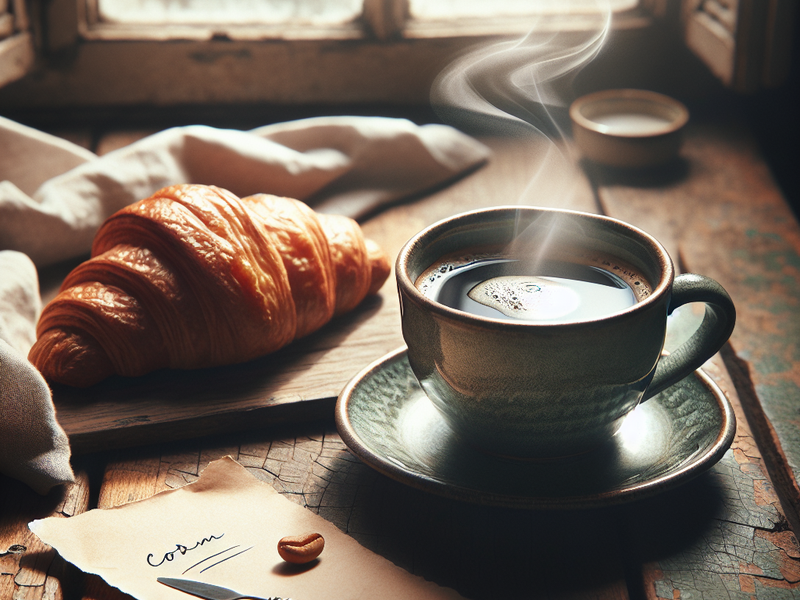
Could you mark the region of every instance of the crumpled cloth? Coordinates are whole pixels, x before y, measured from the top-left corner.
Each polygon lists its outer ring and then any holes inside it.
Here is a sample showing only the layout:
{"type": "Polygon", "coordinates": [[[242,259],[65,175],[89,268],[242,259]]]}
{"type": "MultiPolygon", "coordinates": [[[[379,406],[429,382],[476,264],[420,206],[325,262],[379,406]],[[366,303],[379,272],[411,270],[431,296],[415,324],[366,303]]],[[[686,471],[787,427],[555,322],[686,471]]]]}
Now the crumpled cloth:
{"type": "MultiPolygon", "coordinates": [[[[39,267],[87,253],[98,226],[114,212],[170,184],[197,183],[220,186],[241,197],[261,192],[301,199],[323,212],[330,209],[356,218],[381,204],[412,195],[450,180],[487,161],[488,149],[471,138],[445,125],[418,126],[406,120],[374,117],[321,117],[262,127],[248,132],[196,126],[173,128],[157,133],[99,158],[90,159],[64,173],[42,182],[28,175],[18,183],[5,176],[5,172],[19,173],[35,166],[35,156],[9,149],[0,162],[0,201],[0,247],[25,252],[39,267]]],[[[0,144],[3,124],[0,120],[0,144]]]]}
{"type": "Polygon", "coordinates": [[[35,340],[35,325],[41,310],[37,273],[34,264],[25,254],[5,249],[0,254],[0,472],[24,482],[40,494],[45,494],[55,485],[74,481],[70,460],[70,449],[67,436],[57,422],[48,386],[42,376],[25,358],[35,340]]]}
{"type": "MultiPolygon", "coordinates": [[[[179,183],[200,183],[223,187],[240,196],[266,192],[300,199],[322,212],[335,212],[359,219],[378,207],[443,185],[486,163],[490,151],[477,141],[446,125],[418,125],[404,119],[342,116],[313,118],[262,127],[248,132],[195,125],[164,130],[100,157],[78,146],[0,117],[0,249],[14,252],[0,252],[0,285],[12,300],[21,288],[30,296],[37,282],[31,261],[40,267],[88,254],[96,230],[105,219],[124,206],[151,195],[160,188],[179,183]]],[[[39,306],[10,301],[0,304],[0,471],[23,481],[41,493],[72,478],[64,433],[58,425],[49,388],[26,358],[39,306]]]]}

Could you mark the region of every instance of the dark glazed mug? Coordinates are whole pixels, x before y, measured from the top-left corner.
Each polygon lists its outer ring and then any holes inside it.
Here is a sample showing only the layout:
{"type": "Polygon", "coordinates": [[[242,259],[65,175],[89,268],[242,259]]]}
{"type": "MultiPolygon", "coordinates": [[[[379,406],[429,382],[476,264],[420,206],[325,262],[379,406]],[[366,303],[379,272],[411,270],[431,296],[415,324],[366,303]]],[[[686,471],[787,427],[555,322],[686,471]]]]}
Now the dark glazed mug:
{"type": "Polygon", "coordinates": [[[408,348],[408,361],[426,394],[461,440],[489,453],[516,458],[556,458],[582,453],[609,440],[637,404],[692,373],[721,348],[733,331],[736,310],[726,291],[714,280],[696,274],[675,275],[672,261],[663,246],[648,234],[628,224],[607,217],[571,211],[524,207],[500,207],[461,214],[434,224],[410,239],[397,257],[396,272],[401,305],[402,332],[408,348]],[[501,256],[505,259],[545,258],[631,274],[632,287],[644,286],[636,301],[610,314],[564,322],[534,322],[477,315],[440,303],[418,280],[444,257],[462,255],[469,257],[501,256]],[[692,337],[670,355],[662,356],[668,316],[678,306],[694,302],[706,303],[704,319],[692,337]]]}

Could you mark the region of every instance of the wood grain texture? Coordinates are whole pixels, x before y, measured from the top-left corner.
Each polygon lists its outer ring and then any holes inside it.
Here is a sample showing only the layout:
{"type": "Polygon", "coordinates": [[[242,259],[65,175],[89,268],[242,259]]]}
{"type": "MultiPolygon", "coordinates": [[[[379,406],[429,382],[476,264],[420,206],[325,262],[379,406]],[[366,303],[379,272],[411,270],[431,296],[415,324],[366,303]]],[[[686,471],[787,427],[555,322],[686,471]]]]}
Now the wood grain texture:
{"type": "MultiPolygon", "coordinates": [[[[194,481],[208,462],[228,454],[245,466],[249,472],[298,504],[328,519],[367,547],[411,571],[464,592],[468,597],[627,598],[628,584],[639,584],[634,573],[642,561],[648,561],[642,576],[653,598],[661,598],[666,590],[721,592],[733,581],[745,586],[782,586],[792,583],[797,564],[797,545],[788,531],[750,435],[741,426],[735,446],[712,471],[686,486],[654,498],[619,507],[566,513],[497,509],[461,503],[426,494],[386,478],[359,461],[348,451],[329,422],[291,425],[173,445],[121,451],[112,456],[105,473],[102,497],[106,507],[140,498],[164,489],[172,489],[194,481]],[[733,568],[741,571],[740,576],[729,576],[733,568]]],[[[710,364],[708,370],[736,405],[737,400],[723,369],[710,364]]]]}
{"type": "Polygon", "coordinates": [[[731,401],[738,420],[737,434],[730,450],[710,472],[673,493],[667,493],[631,507],[620,521],[624,548],[629,561],[641,565],[642,585],[646,598],[669,600],[688,597],[705,598],[782,598],[796,594],[800,564],[797,541],[788,523],[742,411],[737,393],[721,359],[716,357],[703,368],[720,386],[731,401]]]}
{"type": "MultiPolygon", "coordinates": [[[[412,572],[443,585],[456,588],[469,598],[528,598],[626,600],[628,596],[618,537],[607,511],[585,511],[566,518],[562,514],[491,508],[456,502],[421,492],[382,476],[353,456],[342,442],[330,421],[283,425],[258,432],[231,434],[176,444],[121,450],[111,455],[104,477],[101,506],[110,507],[148,496],[159,491],[178,488],[195,480],[209,462],[230,454],[256,478],[268,484],[291,501],[327,519],[365,546],[412,572]]],[[[90,594],[83,600],[117,600],[117,590],[95,581],[90,594]]]]}
{"type": "MultiPolygon", "coordinates": [[[[797,524],[796,465],[800,464],[800,447],[796,417],[797,387],[800,376],[798,279],[798,227],[742,123],[733,115],[722,113],[692,126],[679,161],[662,169],[642,174],[601,171],[590,167],[604,211],[647,230],[663,242],[682,269],[712,276],[725,286],[737,305],[738,321],[727,355],[733,368],[749,363],[755,385],[740,397],[719,359],[716,368],[728,395],[733,397],[740,425],[732,448],[717,468],[717,482],[702,495],[708,509],[707,520],[695,524],[697,540],[684,540],[671,556],[660,556],[646,567],[644,577],[649,598],[700,597],[779,597],[783,594],[798,594],[798,545],[789,524],[797,524]],[[719,496],[716,506],[708,506],[708,497],[719,496]],[[755,414],[762,426],[751,426],[755,414]]],[[[681,512],[665,507],[664,514],[687,519],[681,512]]],[[[739,377],[738,388],[748,383],[739,377]]]]}
{"type": "Polygon", "coordinates": [[[66,488],[62,486],[53,489],[47,496],[40,496],[19,482],[0,476],[0,598],[19,600],[58,600],[70,597],[82,584],[82,574],[58,556],[52,548],[44,543],[28,529],[28,523],[33,520],[52,516],[61,517],[71,517],[87,510],[89,503],[89,475],[84,471],[76,470],[76,483],[66,488]]]}

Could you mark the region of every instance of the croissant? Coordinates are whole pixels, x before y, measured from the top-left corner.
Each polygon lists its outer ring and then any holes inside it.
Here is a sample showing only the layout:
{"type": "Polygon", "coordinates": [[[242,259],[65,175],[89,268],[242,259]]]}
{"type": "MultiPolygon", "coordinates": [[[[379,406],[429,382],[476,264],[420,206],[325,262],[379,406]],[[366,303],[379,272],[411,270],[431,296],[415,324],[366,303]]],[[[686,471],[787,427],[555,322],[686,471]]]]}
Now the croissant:
{"type": "Polygon", "coordinates": [[[365,240],[358,224],[347,217],[319,214],[298,200],[262,194],[241,198],[222,188],[197,185],[178,185],[162,189],[149,198],[130,205],[108,218],[95,235],[90,259],[75,268],[64,281],[58,294],[44,309],[37,325],[37,339],[28,357],[49,382],[87,388],[113,374],[135,377],[161,368],[190,369],[243,362],[276,351],[294,340],[317,330],[335,316],[350,310],[381,287],[390,272],[388,257],[372,240],[365,240]]]}

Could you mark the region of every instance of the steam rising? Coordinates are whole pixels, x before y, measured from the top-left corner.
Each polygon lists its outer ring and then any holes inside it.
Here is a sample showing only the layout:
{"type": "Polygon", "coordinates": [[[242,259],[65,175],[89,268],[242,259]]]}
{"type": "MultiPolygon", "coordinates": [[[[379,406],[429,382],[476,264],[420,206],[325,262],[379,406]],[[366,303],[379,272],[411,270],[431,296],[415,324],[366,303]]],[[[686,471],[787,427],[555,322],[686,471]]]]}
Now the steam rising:
{"type": "MultiPolygon", "coordinates": [[[[594,58],[602,46],[609,29],[611,14],[608,3],[598,1],[597,13],[580,15],[581,32],[548,32],[534,27],[520,40],[490,44],[469,52],[452,63],[436,78],[431,93],[431,101],[435,109],[444,120],[471,120],[473,125],[480,121],[485,123],[494,121],[494,126],[503,129],[518,126],[532,129],[550,137],[561,137],[563,133],[553,113],[553,109],[563,109],[566,105],[563,91],[568,90],[574,75],[594,58]]],[[[570,1],[561,3],[565,12],[569,12],[570,1]]]]}
{"type": "MultiPolygon", "coordinates": [[[[530,167],[534,169],[527,187],[517,199],[518,203],[545,206],[562,206],[582,191],[583,176],[576,172],[576,163],[560,140],[564,137],[564,130],[573,93],[571,89],[575,75],[598,54],[606,38],[611,22],[611,0],[596,0],[594,11],[587,11],[587,0],[565,0],[558,4],[563,13],[575,16],[569,31],[553,31],[553,20],[543,16],[531,24],[529,33],[518,40],[490,43],[468,52],[452,63],[436,78],[431,93],[431,101],[434,109],[443,120],[466,130],[492,135],[503,134],[521,135],[530,140],[530,167]]],[[[503,203],[513,203],[515,198],[507,198],[503,203]]]]}

